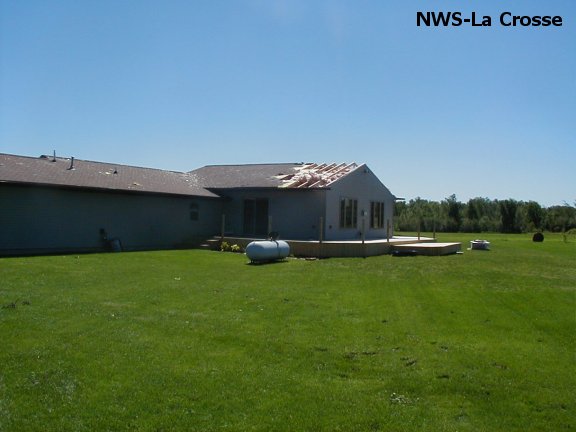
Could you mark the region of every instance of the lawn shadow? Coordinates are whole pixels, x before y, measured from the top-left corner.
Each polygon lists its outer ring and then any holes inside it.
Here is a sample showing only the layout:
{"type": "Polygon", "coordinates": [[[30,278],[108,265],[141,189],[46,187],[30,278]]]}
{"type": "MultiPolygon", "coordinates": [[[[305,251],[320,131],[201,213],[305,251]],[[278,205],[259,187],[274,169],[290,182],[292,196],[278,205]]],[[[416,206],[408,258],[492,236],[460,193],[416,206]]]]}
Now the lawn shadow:
{"type": "Polygon", "coordinates": [[[253,266],[259,266],[264,265],[277,264],[286,263],[289,261],[285,259],[281,259],[283,260],[275,260],[255,261],[250,261],[246,263],[246,265],[253,266]]]}

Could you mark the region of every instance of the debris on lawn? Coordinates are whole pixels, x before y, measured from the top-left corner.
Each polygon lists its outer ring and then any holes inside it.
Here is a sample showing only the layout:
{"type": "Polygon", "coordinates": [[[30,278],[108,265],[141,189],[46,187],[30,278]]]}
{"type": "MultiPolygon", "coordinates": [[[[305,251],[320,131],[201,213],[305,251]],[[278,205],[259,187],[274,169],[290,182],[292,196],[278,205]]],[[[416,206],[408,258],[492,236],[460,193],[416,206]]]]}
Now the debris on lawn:
{"type": "Polygon", "coordinates": [[[407,367],[415,365],[417,363],[417,359],[405,357],[402,357],[401,360],[405,361],[405,366],[407,367]]]}
{"type": "MultiPolygon", "coordinates": [[[[3,305],[2,308],[3,309],[16,309],[17,306],[20,299],[18,299],[13,302],[8,303],[3,305]]],[[[31,305],[30,301],[26,300],[24,300],[19,303],[22,305],[28,306],[31,305]]]]}
{"type": "Polygon", "coordinates": [[[419,398],[413,399],[410,398],[404,395],[393,392],[390,396],[389,401],[390,399],[390,403],[394,404],[403,405],[412,405],[416,402],[418,402],[419,398]]]}
{"type": "Polygon", "coordinates": [[[6,304],[1,307],[4,309],[15,309],[18,300],[14,301],[16,302],[13,302],[6,304]]]}

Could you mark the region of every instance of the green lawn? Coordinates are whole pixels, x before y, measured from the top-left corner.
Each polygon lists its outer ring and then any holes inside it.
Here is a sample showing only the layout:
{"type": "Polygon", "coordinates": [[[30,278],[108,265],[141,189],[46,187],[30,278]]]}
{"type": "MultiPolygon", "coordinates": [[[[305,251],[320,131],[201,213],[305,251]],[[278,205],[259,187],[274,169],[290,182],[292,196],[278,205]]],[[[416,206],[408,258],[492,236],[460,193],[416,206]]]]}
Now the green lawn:
{"type": "Polygon", "coordinates": [[[464,254],[441,257],[383,257],[310,261],[293,259],[270,265],[248,265],[244,255],[196,250],[0,259],[0,431],[209,431],[213,430],[248,431],[564,431],[576,429],[576,242],[564,243],[561,236],[547,235],[543,244],[532,243],[530,235],[481,235],[493,242],[491,252],[464,250],[475,235],[439,235],[439,241],[463,241],[464,254]]]}

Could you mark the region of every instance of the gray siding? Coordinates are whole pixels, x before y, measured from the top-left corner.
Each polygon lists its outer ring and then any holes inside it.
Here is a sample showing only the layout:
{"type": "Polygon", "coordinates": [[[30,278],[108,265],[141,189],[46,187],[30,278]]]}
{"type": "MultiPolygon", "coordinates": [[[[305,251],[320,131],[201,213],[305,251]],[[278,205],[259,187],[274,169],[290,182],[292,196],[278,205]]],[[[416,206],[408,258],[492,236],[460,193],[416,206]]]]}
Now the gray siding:
{"type": "Polygon", "coordinates": [[[243,204],[245,199],[256,199],[267,198],[269,203],[268,209],[271,220],[272,230],[278,232],[281,238],[286,239],[311,240],[317,240],[319,236],[319,220],[324,214],[325,202],[324,204],[325,191],[321,190],[226,190],[221,193],[229,200],[225,203],[226,227],[226,235],[243,236],[243,204]]]}
{"type": "Polygon", "coordinates": [[[393,213],[395,198],[366,165],[362,165],[355,170],[331,185],[326,197],[326,240],[361,240],[362,211],[366,211],[365,224],[366,239],[386,238],[386,222],[390,221],[390,236],[393,236],[393,213]],[[340,198],[358,199],[358,211],[357,226],[353,228],[340,228],[340,198]],[[384,229],[370,229],[370,201],[384,202],[384,229]]]}
{"type": "Polygon", "coordinates": [[[119,238],[125,250],[165,249],[192,246],[202,239],[218,233],[221,203],[217,200],[187,197],[98,192],[94,191],[7,185],[0,185],[0,255],[32,253],[100,251],[105,247],[100,234],[101,229],[105,230],[109,238],[119,238]],[[190,219],[190,206],[192,202],[198,203],[199,217],[196,221],[190,219]]]}

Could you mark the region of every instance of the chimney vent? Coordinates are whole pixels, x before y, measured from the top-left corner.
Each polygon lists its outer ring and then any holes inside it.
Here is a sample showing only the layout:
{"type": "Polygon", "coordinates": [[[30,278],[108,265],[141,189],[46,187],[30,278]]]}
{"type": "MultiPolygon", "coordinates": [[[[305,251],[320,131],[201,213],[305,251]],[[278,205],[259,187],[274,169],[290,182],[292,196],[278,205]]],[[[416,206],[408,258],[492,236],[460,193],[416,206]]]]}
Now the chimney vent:
{"type": "Polygon", "coordinates": [[[70,164],[70,168],[69,166],[68,170],[75,170],[74,165],[74,157],[71,157],[70,164]]]}

